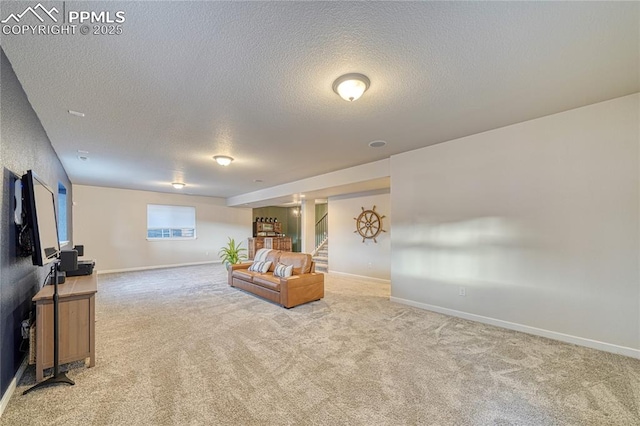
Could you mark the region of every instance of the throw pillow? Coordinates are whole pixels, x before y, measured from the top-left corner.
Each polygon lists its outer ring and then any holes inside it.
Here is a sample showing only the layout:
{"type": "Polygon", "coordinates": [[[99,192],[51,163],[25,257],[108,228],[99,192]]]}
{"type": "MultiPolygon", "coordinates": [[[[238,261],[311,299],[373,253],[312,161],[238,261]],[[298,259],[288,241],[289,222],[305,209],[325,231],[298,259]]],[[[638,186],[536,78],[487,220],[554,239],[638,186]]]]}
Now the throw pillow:
{"type": "Polygon", "coordinates": [[[254,257],[254,261],[266,261],[266,258],[271,249],[261,248],[263,249],[260,249],[256,252],[254,257]]]}
{"type": "Polygon", "coordinates": [[[284,278],[289,277],[292,275],[293,267],[293,265],[287,265],[280,263],[278,263],[275,268],[274,271],[274,276],[280,277],[284,278]]]}
{"type": "Polygon", "coordinates": [[[254,261],[253,264],[247,269],[250,271],[262,273],[266,273],[271,265],[271,261],[254,261]]]}

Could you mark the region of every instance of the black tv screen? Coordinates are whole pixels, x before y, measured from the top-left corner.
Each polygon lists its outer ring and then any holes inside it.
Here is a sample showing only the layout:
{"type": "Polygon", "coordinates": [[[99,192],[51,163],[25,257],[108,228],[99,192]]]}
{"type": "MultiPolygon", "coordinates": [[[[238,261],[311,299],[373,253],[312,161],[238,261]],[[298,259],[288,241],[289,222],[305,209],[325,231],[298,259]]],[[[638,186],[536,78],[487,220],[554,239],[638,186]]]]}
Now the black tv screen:
{"type": "Polygon", "coordinates": [[[33,171],[29,170],[22,178],[23,192],[23,197],[25,205],[26,221],[31,233],[31,240],[33,252],[32,259],[34,265],[43,266],[58,258],[60,252],[54,194],[51,190],[33,171]]]}

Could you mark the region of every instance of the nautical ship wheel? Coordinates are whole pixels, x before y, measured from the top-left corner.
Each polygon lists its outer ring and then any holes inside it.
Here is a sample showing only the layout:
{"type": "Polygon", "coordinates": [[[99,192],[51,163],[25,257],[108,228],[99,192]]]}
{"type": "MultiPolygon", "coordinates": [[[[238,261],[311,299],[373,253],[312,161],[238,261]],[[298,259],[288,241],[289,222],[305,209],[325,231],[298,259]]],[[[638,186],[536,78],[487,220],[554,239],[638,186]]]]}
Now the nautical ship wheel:
{"type": "Polygon", "coordinates": [[[377,242],[376,237],[378,237],[381,232],[387,232],[382,227],[382,219],[386,216],[380,215],[375,211],[376,207],[375,204],[371,210],[366,210],[362,206],[362,211],[358,217],[353,219],[356,220],[356,231],[353,233],[358,233],[363,237],[362,242],[364,243],[366,239],[373,239],[376,244],[377,242]]]}

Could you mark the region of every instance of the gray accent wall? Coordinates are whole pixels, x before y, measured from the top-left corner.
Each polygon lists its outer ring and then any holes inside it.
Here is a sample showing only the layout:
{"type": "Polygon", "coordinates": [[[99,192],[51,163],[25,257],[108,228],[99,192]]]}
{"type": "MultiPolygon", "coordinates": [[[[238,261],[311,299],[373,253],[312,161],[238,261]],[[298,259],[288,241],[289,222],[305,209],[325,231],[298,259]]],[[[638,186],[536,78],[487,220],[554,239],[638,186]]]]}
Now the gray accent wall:
{"type": "MultiPolygon", "coordinates": [[[[252,215],[252,221],[255,221],[256,217],[273,218],[277,218],[282,224],[283,233],[287,236],[292,238],[292,251],[297,252],[301,252],[301,243],[300,239],[301,235],[301,229],[300,216],[293,213],[298,207],[284,207],[268,206],[270,207],[254,208],[252,215]]],[[[244,247],[247,243],[245,239],[243,246],[244,247]]]]}
{"type": "MultiPolygon", "coordinates": [[[[31,299],[40,288],[49,269],[32,266],[31,257],[18,257],[16,247],[16,229],[13,218],[14,203],[13,181],[31,168],[56,192],[60,181],[67,189],[68,200],[71,200],[72,187],[68,177],[38,117],[34,111],[4,51],[0,50],[1,65],[0,102],[0,164],[2,168],[2,183],[0,219],[1,226],[0,237],[0,395],[4,395],[26,354],[20,350],[21,336],[20,328],[22,320],[27,319],[32,308],[31,299]]],[[[66,211],[68,225],[72,223],[71,208],[66,211]]],[[[68,226],[68,239],[72,241],[72,228],[68,226]]]]}
{"type": "Polygon", "coordinates": [[[326,214],[328,213],[328,203],[322,203],[320,204],[315,204],[315,219],[316,223],[326,214]]]}

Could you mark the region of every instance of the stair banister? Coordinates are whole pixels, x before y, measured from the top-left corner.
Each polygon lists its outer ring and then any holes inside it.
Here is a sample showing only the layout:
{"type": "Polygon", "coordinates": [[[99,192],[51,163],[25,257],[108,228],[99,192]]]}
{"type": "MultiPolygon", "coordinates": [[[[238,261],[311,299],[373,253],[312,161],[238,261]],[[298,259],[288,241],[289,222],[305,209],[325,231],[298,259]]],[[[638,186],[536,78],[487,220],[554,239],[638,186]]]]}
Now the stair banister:
{"type": "Polygon", "coordinates": [[[325,213],[322,218],[317,221],[315,225],[315,247],[312,253],[311,252],[312,256],[317,254],[318,251],[326,241],[328,237],[328,213],[325,213]]]}
{"type": "Polygon", "coordinates": [[[318,252],[317,251],[326,239],[328,236],[328,213],[325,213],[322,218],[317,221],[315,225],[315,247],[314,252],[318,252]]]}

